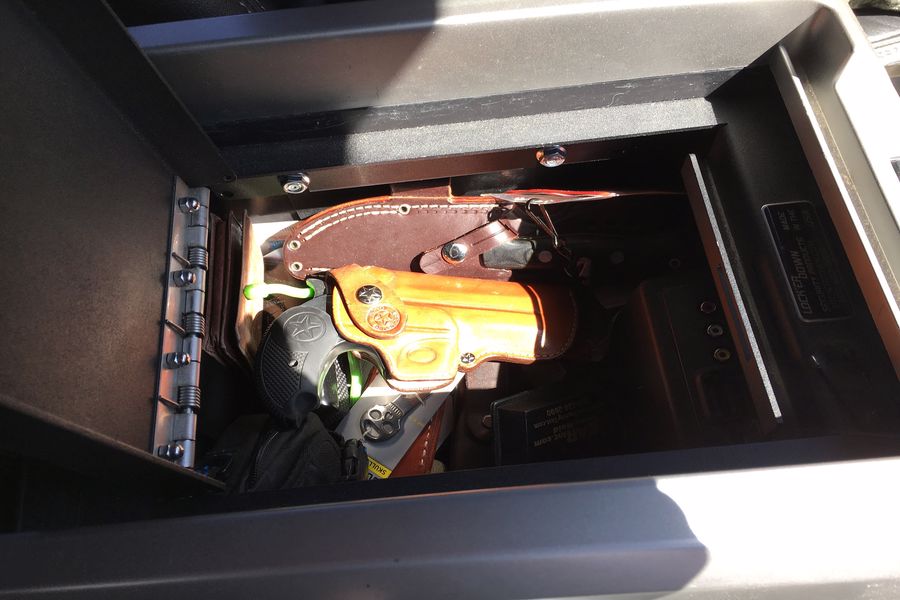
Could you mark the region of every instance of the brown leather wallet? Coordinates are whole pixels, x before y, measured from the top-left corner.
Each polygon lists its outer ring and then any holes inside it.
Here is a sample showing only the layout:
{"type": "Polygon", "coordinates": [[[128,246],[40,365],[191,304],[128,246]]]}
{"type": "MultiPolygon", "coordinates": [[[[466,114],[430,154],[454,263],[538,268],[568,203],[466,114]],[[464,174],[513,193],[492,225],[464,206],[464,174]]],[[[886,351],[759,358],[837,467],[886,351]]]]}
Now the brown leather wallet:
{"type": "Polygon", "coordinates": [[[207,274],[207,288],[217,293],[206,294],[206,335],[203,341],[203,350],[218,360],[221,364],[245,371],[249,366],[242,352],[235,328],[239,301],[242,297],[240,285],[241,270],[243,266],[242,257],[243,232],[242,221],[244,215],[240,213],[230,212],[225,220],[210,214],[210,237],[209,268],[207,274]]]}

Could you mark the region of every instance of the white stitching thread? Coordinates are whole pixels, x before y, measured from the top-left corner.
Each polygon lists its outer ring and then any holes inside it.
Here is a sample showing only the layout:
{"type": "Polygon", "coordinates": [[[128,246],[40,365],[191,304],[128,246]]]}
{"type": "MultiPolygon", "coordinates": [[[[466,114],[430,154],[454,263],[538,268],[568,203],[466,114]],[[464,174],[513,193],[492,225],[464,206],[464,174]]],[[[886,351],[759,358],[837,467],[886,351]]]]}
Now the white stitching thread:
{"type": "Polygon", "coordinates": [[[388,214],[396,214],[396,211],[387,211],[384,210],[380,211],[373,211],[366,213],[346,216],[332,222],[324,224],[319,228],[309,233],[306,237],[304,241],[308,241],[317,235],[329,228],[342,222],[355,218],[373,215],[388,214]]]}
{"type": "MultiPolygon", "coordinates": [[[[390,214],[400,214],[399,205],[363,205],[346,208],[318,219],[306,227],[300,230],[300,234],[305,237],[304,241],[307,241],[322,231],[333,225],[354,217],[390,214]],[[359,211],[370,211],[335,220],[342,215],[359,211]],[[307,236],[306,235],[311,229],[315,230],[307,236]]],[[[495,208],[497,204],[461,204],[457,205],[435,204],[420,204],[416,205],[409,205],[410,209],[468,210],[485,210],[495,208]]]]}
{"type": "Polygon", "coordinates": [[[419,464],[422,467],[424,467],[425,461],[427,455],[428,449],[432,428],[432,422],[430,421],[426,427],[428,428],[423,446],[422,452],[420,457],[419,464]]]}

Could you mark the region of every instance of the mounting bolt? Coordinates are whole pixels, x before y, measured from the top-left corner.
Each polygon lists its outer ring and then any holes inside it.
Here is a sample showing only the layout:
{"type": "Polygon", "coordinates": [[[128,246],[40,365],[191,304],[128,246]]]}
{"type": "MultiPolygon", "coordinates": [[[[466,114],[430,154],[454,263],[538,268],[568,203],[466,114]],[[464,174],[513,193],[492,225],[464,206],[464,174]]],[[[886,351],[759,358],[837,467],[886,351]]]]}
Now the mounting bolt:
{"type": "Polygon", "coordinates": [[[707,335],[711,337],[721,337],[724,333],[724,329],[721,325],[717,324],[709,324],[706,330],[707,335]]]}
{"type": "Polygon", "coordinates": [[[308,175],[304,173],[298,173],[298,174],[287,176],[282,179],[284,192],[290,194],[301,194],[308,190],[310,182],[310,179],[308,175]]]}
{"type": "Polygon", "coordinates": [[[469,365],[475,362],[475,358],[474,354],[470,352],[465,352],[467,353],[462,354],[460,358],[460,362],[464,365],[469,365]]]}
{"type": "Polygon", "coordinates": [[[181,212],[190,214],[196,212],[200,209],[201,205],[200,201],[195,197],[183,197],[178,199],[178,205],[181,212]]]}
{"type": "Polygon", "coordinates": [[[725,348],[717,348],[713,354],[714,359],[720,362],[726,362],[730,359],[732,355],[731,351],[725,348]]]}
{"type": "Polygon", "coordinates": [[[169,444],[158,447],[157,454],[161,457],[171,460],[176,460],[182,457],[184,453],[184,448],[182,444],[176,443],[169,443],[169,444]]]}
{"type": "Polygon", "coordinates": [[[180,287],[195,284],[197,279],[196,275],[193,271],[184,269],[173,272],[173,278],[175,285],[180,287]]]}
{"type": "Polygon", "coordinates": [[[537,160],[542,166],[550,168],[557,167],[563,164],[566,160],[567,152],[564,146],[554,145],[537,151],[536,156],[537,160]]]}
{"type": "Polygon", "coordinates": [[[300,250],[299,249],[301,245],[301,244],[299,240],[290,240],[287,245],[288,249],[292,251],[300,250]]]}
{"type": "Polygon", "coordinates": [[[717,306],[714,302],[706,300],[708,301],[703,301],[700,305],[699,309],[702,313],[707,314],[711,314],[717,310],[717,306]]]}
{"type": "Polygon", "coordinates": [[[184,352],[173,352],[166,355],[166,364],[171,368],[180,368],[189,365],[191,361],[190,355],[184,352]]]}
{"type": "Polygon", "coordinates": [[[452,264],[456,264],[465,260],[468,253],[468,247],[466,244],[459,242],[451,242],[442,247],[442,255],[445,260],[446,261],[452,264]]]}

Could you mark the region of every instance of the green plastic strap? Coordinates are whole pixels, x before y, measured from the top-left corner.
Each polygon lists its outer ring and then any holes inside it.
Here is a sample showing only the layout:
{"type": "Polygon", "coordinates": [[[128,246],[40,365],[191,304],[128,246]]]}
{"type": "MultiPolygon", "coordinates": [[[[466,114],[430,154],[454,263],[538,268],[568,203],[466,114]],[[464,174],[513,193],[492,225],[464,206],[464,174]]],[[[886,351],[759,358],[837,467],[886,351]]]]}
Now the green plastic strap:
{"type": "Polygon", "coordinates": [[[362,394],[362,378],[360,361],[351,351],[347,356],[349,371],[349,400],[352,406],[358,401],[362,394]]]}
{"type": "Polygon", "coordinates": [[[310,299],[314,297],[314,289],[307,283],[306,287],[295,287],[290,285],[280,284],[252,283],[248,285],[243,289],[243,293],[246,299],[251,300],[258,300],[274,294],[278,294],[299,299],[310,299]]]}

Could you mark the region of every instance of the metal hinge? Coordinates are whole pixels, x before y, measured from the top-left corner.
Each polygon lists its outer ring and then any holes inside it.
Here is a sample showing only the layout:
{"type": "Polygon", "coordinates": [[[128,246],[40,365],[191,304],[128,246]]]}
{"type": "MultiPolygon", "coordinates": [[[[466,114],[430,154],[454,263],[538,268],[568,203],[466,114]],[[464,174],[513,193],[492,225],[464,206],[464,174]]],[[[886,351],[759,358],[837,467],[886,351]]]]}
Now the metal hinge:
{"type": "Polygon", "coordinates": [[[200,374],[202,343],[206,327],[204,311],[208,264],[209,214],[209,190],[205,188],[189,188],[180,180],[176,180],[170,241],[168,269],[166,275],[165,312],[162,326],[162,339],[153,449],[156,454],[189,468],[194,466],[197,419],[200,408],[200,374]]]}

